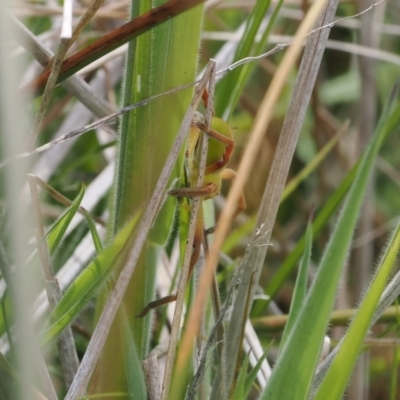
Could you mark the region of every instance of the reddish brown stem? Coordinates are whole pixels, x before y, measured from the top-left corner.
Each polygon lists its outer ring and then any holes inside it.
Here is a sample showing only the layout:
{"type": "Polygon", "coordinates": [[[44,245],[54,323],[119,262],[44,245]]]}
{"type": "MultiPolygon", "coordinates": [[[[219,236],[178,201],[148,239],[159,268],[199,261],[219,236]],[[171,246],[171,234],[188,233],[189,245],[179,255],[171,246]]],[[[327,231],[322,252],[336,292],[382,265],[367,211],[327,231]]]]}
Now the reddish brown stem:
{"type": "MultiPolygon", "coordinates": [[[[84,67],[132,39],[140,35],[154,27],[204,2],[206,0],[171,0],[159,6],[138,17],[97,40],[87,47],[68,58],[62,64],[57,82],[59,83],[71,76],[84,67]]],[[[50,67],[47,67],[41,75],[20,89],[20,95],[39,96],[43,91],[51,72],[50,67]]]]}

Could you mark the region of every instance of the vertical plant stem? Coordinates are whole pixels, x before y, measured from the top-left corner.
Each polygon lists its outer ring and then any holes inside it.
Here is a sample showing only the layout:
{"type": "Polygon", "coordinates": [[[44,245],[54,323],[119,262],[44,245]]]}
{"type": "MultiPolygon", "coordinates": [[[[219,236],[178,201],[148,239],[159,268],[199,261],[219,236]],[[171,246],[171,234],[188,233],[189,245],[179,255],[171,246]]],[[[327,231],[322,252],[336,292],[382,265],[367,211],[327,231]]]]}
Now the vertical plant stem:
{"type": "MultiPolygon", "coordinates": [[[[36,377],[37,369],[44,377],[44,385],[46,389],[46,395],[51,399],[57,398],[46,368],[43,370],[44,361],[38,349],[30,318],[31,318],[30,307],[33,299],[31,270],[23,267],[28,257],[28,242],[32,229],[31,219],[26,217],[27,214],[20,201],[21,190],[25,183],[28,164],[24,159],[10,165],[3,170],[4,175],[7,216],[7,232],[9,259],[13,266],[13,270],[9,277],[8,288],[11,294],[15,331],[17,335],[14,341],[16,345],[16,356],[17,368],[23,384],[18,385],[14,398],[26,400],[33,397],[33,387],[37,386],[36,377]],[[35,361],[40,362],[39,366],[35,361]]],[[[26,111],[21,109],[16,93],[20,78],[18,65],[14,63],[9,53],[9,43],[11,28],[6,13],[0,12],[0,58],[1,62],[0,75],[0,123],[2,159],[6,155],[17,155],[21,150],[22,143],[26,143],[28,120],[26,111]]],[[[5,7],[9,2],[3,2],[5,7]]]]}
{"type": "MultiPolygon", "coordinates": [[[[161,400],[167,400],[169,392],[170,384],[176,353],[179,335],[180,326],[184,302],[185,289],[187,285],[189,275],[190,263],[193,250],[193,244],[198,218],[198,214],[202,205],[202,201],[201,197],[195,197],[192,206],[189,232],[187,240],[183,266],[179,282],[176,303],[169,344],[167,357],[167,361],[162,388],[161,400]]],[[[201,138],[201,157],[199,167],[199,174],[197,182],[197,187],[202,187],[206,163],[208,146],[208,136],[203,134],[201,138]]],[[[212,67],[211,78],[215,80],[215,62],[209,61],[212,67]]],[[[212,114],[208,112],[206,124],[209,126],[212,114]]],[[[208,109],[211,110],[210,103],[208,109]]]]}
{"type": "MultiPolygon", "coordinates": [[[[361,81],[361,90],[358,119],[358,153],[361,154],[364,150],[369,142],[374,132],[376,121],[376,93],[375,70],[376,63],[374,59],[367,57],[360,57],[359,62],[361,81]]],[[[358,303],[360,297],[366,288],[370,280],[371,272],[373,266],[374,252],[374,247],[373,242],[369,241],[353,250],[351,257],[350,267],[352,276],[357,277],[354,281],[354,295],[353,302],[358,303]]],[[[354,369],[353,376],[349,388],[349,400],[368,400],[369,377],[369,351],[361,353],[357,363],[354,369]]],[[[374,191],[375,183],[374,174],[372,174],[372,178],[368,186],[357,229],[360,234],[365,234],[373,230],[374,211],[374,191]]],[[[377,32],[373,29],[375,9],[370,12],[362,14],[360,18],[361,25],[360,36],[360,44],[367,47],[373,48],[375,45],[377,32]]],[[[360,0],[358,6],[360,11],[368,8],[374,1],[368,0],[360,0]]]]}
{"type": "Polygon", "coordinates": [[[128,261],[121,272],[113,290],[107,300],[102,313],[75,378],[67,395],[65,400],[74,400],[83,394],[102,351],[106,339],[131,277],[150,229],[162,203],[169,178],[194,117],[195,110],[199,104],[204,87],[210,76],[210,67],[205,72],[203,79],[199,84],[188,111],[182,123],[178,134],[158,181],[152,197],[145,211],[137,231],[137,235],[128,256],[128,261]]]}
{"type": "MultiPolygon", "coordinates": [[[[299,29],[293,44],[286,53],[282,62],[282,66],[277,73],[265,97],[255,120],[251,137],[238,171],[238,175],[233,184],[220,218],[215,234],[215,238],[200,279],[198,292],[188,322],[177,361],[177,377],[185,371],[191,352],[192,345],[197,331],[205,300],[219,256],[219,252],[235,211],[238,199],[252,167],[263,136],[272,116],[272,111],[292,66],[300,52],[300,47],[307,33],[315,22],[326,3],[322,1],[314,3],[299,29]]],[[[272,199],[268,202],[268,206],[273,206],[268,215],[269,220],[268,227],[262,233],[268,243],[268,232],[272,229],[287,173],[285,174],[289,167],[297,138],[293,138],[288,132],[280,148],[282,153],[277,157],[279,164],[272,168],[274,172],[278,171],[283,176],[278,180],[274,182],[272,190],[272,199]]],[[[243,316],[245,305],[243,301],[248,295],[248,288],[241,285],[240,287],[244,287],[244,292],[237,294],[241,302],[242,315],[236,321],[243,321],[243,316]]],[[[330,30],[324,30],[317,35],[310,38],[310,42],[315,46],[315,41],[321,37],[326,38],[330,30]]],[[[314,57],[322,57],[325,41],[322,46],[310,49],[314,57]]],[[[299,105],[309,103],[302,97],[300,103],[294,102],[299,105]]],[[[307,59],[310,64],[314,63],[318,66],[318,61],[307,59]]],[[[306,70],[303,66],[305,77],[309,74],[308,65],[306,70]]],[[[254,284],[258,284],[259,272],[254,279],[254,284]]],[[[248,276],[247,284],[251,282],[252,270],[248,276]]],[[[231,344],[237,349],[239,345],[236,340],[231,344]]],[[[271,185],[267,189],[271,194],[271,185]]],[[[235,360],[230,366],[237,364],[235,360]]],[[[303,82],[297,86],[302,87],[303,82]]],[[[273,176],[273,181],[278,177],[273,176]]],[[[318,69],[316,67],[315,76],[318,69]]],[[[236,349],[233,354],[237,353],[236,349]]]]}
{"type": "MultiPolygon", "coordinates": [[[[44,274],[45,284],[48,299],[51,311],[53,310],[62,296],[61,290],[53,272],[50,255],[46,240],[43,240],[45,233],[43,225],[38,192],[36,182],[36,177],[29,174],[28,179],[34,211],[34,216],[36,224],[36,238],[38,245],[38,250],[44,274]]],[[[68,390],[72,383],[79,366],[79,360],[76,351],[71,326],[67,326],[62,332],[57,342],[57,347],[65,383],[68,390]]]]}
{"type": "Polygon", "coordinates": [[[31,134],[31,147],[33,148],[38,134],[40,130],[48,107],[50,103],[50,99],[61,69],[62,63],[69,47],[72,33],[72,8],[73,0],[65,0],[63,10],[63,20],[59,47],[52,63],[50,75],[45,87],[39,110],[35,118],[31,134]]]}

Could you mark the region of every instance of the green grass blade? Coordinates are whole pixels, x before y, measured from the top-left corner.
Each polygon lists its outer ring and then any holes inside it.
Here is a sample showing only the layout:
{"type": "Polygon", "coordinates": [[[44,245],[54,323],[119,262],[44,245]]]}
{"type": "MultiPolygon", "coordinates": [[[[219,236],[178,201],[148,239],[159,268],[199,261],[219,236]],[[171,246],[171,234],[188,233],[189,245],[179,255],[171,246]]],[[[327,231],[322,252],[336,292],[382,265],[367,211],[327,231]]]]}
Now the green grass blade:
{"type": "MultiPolygon", "coordinates": [[[[129,324],[128,319],[124,311],[121,319],[122,329],[122,336],[124,344],[123,347],[125,349],[124,360],[127,378],[127,384],[129,396],[128,400],[147,400],[147,394],[144,375],[141,362],[138,355],[136,347],[129,324]]],[[[121,310],[125,310],[122,307],[121,310]]]]}
{"type": "Polygon", "coordinates": [[[263,362],[268,354],[268,349],[259,360],[252,370],[250,372],[246,378],[244,388],[244,394],[243,398],[246,399],[249,395],[250,391],[252,387],[255,382],[257,375],[261,367],[263,362]]]}
{"type": "MultiPolygon", "coordinates": [[[[256,36],[261,24],[269,9],[271,0],[258,0],[247,20],[245,31],[235,53],[234,62],[249,56],[257,54],[261,52],[267,42],[270,32],[284,0],[280,0],[276,6],[267,26],[264,31],[260,40],[257,44],[254,44],[256,36]]],[[[216,115],[222,116],[227,121],[232,114],[243,91],[245,85],[255,67],[254,63],[249,63],[232,71],[222,79],[217,88],[217,96],[216,115]]]]}
{"type": "MultiPolygon", "coordinates": [[[[323,207],[319,212],[313,224],[313,236],[314,240],[318,237],[322,230],[327,224],[338,208],[348,191],[357,173],[359,164],[358,162],[348,173],[340,185],[328,199],[323,207]]],[[[288,277],[293,271],[297,263],[304,251],[305,245],[305,235],[300,238],[300,239],[291,253],[286,258],[281,265],[279,269],[270,281],[265,290],[265,293],[272,298],[274,298],[288,277]]],[[[254,316],[261,314],[263,310],[256,307],[254,309],[254,316]]]]}
{"type": "MultiPolygon", "coordinates": [[[[328,200],[318,214],[313,224],[313,236],[315,240],[336,210],[349,189],[357,173],[360,166],[360,160],[348,173],[340,185],[328,200]]],[[[272,298],[275,297],[287,278],[293,271],[297,262],[303,253],[305,242],[305,235],[298,242],[293,250],[281,265],[278,271],[270,281],[264,293],[272,298]]],[[[385,142],[388,136],[399,123],[400,119],[399,114],[400,106],[397,104],[395,109],[389,118],[388,116],[389,111],[385,110],[382,115],[381,121],[385,121],[384,124],[384,138],[380,146],[385,142]]],[[[265,306],[264,304],[255,304],[252,313],[252,318],[261,315],[265,306]]]]}
{"type": "Polygon", "coordinates": [[[372,282],[346,335],[342,344],[329,369],[316,395],[315,400],[336,399],[341,399],[351,375],[354,366],[362,346],[364,338],[368,331],[370,323],[394,263],[400,247],[400,223],[399,223],[392,237],[379,266],[372,282]]]}
{"type": "MultiPolygon", "coordinates": [[[[122,116],[118,153],[113,190],[113,202],[110,214],[110,235],[115,235],[128,219],[146,204],[148,204],[192,98],[193,87],[159,98],[122,116]]],[[[181,85],[188,84],[195,81],[203,11],[203,7],[199,6],[165,23],[133,40],[129,45],[126,67],[122,106],[133,104],[181,85]]],[[[173,226],[176,204],[176,199],[168,195],[166,202],[159,212],[153,227],[149,234],[124,295],[123,302],[132,332],[139,359],[144,359],[149,351],[151,332],[151,311],[145,318],[135,318],[155,296],[155,287],[160,245],[165,246],[173,226]]],[[[89,394],[93,390],[105,392],[125,391],[130,379],[122,365],[114,365],[114,358],[122,358],[125,351],[120,345],[117,349],[114,343],[119,340],[119,331],[113,327],[121,325],[117,316],[110,331],[104,349],[105,355],[97,365],[95,373],[98,378],[97,387],[90,385],[89,394]]],[[[131,15],[132,19],[146,12],[149,8],[162,4],[164,0],[157,0],[152,3],[146,0],[132,1],[131,15]]],[[[180,174],[179,161],[169,183],[180,174]]],[[[97,302],[97,313],[100,314],[104,302],[97,302]]],[[[102,294],[103,299],[107,299],[108,291],[106,288],[102,294]]]]}
{"type": "Polygon", "coordinates": [[[232,398],[234,400],[242,400],[246,398],[244,394],[245,385],[247,373],[248,363],[249,365],[249,354],[247,354],[244,361],[239,374],[234,391],[232,398]]]}
{"type": "Polygon", "coordinates": [[[116,237],[113,243],[98,255],[78,277],[69,288],[51,314],[48,327],[43,334],[43,340],[45,343],[57,336],[78,314],[101,286],[113,270],[112,266],[117,258],[121,253],[125,245],[129,240],[140,215],[136,215],[121,231],[116,237]]]}
{"type": "MultiPolygon", "coordinates": [[[[399,346],[395,346],[391,371],[390,388],[390,400],[394,400],[396,399],[396,395],[398,391],[398,378],[397,374],[399,363],[399,346]]],[[[395,304],[397,321],[396,328],[396,333],[398,336],[399,327],[400,323],[399,306],[398,301],[396,298],[395,304]]]]}
{"type": "Polygon", "coordinates": [[[312,234],[312,225],[311,221],[309,221],[306,232],[306,238],[305,249],[302,260],[300,266],[291,304],[289,316],[281,339],[280,348],[282,349],[291,333],[296,319],[304,303],[307,293],[308,272],[311,255],[312,243],[313,239],[312,234]]]}
{"type": "Polygon", "coordinates": [[[260,398],[264,400],[284,399],[299,400],[307,399],[323,340],[335,299],[337,289],[343,266],[348,253],[370,174],[376,157],[383,140],[391,130],[393,121],[398,120],[400,112],[398,104],[396,110],[389,110],[390,117],[382,118],[374,136],[361,160],[358,173],[351,188],[330,240],[325,250],[315,279],[305,302],[279,358],[268,383],[260,398]],[[289,381],[287,377],[297,378],[289,381]]]}
{"type": "Polygon", "coordinates": [[[60,218],[53,226],[48,234],[48,245],[50,254],[54,254],[64,235],[70,223],[78,210],[85,193],[85,188],[83,184],[82,187],[78,195],[69,207],[60,218]]]}
{"type": "Polygon", "coordinates": [[[89,212],[84,211],[84,215],[87,221],[93,240],[97,254],[101,253],[103,249],[103,244],[99,236],[94,222],[89,212]]]}

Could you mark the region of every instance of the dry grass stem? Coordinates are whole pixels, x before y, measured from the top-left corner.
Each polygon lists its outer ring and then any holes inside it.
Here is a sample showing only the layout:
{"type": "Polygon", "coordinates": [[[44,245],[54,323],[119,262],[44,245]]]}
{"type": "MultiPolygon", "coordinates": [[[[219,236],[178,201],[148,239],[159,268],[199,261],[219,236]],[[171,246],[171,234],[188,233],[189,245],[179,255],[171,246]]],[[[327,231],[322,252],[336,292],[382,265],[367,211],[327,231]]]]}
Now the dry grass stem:
{"type": "Polygon", "coordinates": [[[275,104],[284,85],[290,71],[300,53],[302,46],[302,42],[320,14],[325,4],[325,0],[321,0],[314,3],[299,29],[292,46],[289,48],[282,61],[281,67],[275,76],[261,105],[253,126],[250,139],[239,167],[237,177],[233,183],[225,207],[222,211],[219,222],[216,229],[214,241],[199,281],[198,290],[193,307],[191,310],[187,326],[183,338],[181,349],[178,356],[177,363],[177,373],[183,372],[183,370],[191,353],[192,344],[197,332],[206,296],[211,283],[213,274],[219,258],[219,252],[229,228],[231,219],[233,217],[240,194],[247,179],[256,157],[262,138],[271,119],[275,104]]]}

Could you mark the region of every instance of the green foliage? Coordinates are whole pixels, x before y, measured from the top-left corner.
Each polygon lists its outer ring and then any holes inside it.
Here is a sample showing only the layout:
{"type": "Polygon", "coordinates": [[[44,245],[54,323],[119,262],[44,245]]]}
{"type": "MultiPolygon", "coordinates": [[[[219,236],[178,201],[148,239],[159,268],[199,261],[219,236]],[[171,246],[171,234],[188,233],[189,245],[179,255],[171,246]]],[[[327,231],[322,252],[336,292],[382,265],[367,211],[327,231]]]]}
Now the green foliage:
{"type": "Polygon", "coordinates": [[[308,222],[305,239],[306,241],[305,246],[305,250],[301,261],[297,278],[290,309],[289,317],[284,330],[281,340],[280,348],[283,349],[289,337],[293,330],[294,325],[297,317],[304,304],[306,298],[307,292],[308,274],[309,266],[311,258],[312,240],[312,228],[311,221],[308,222]]]}
{"type": "MultiPolygon", "coordinates": [[[[244,357],[229,336],[233,312],[213,314],[210,300],[201,316],[201,329],[196,336],[197,354],[208,344],[201,380],[192,379],[198,366],[194,345],[190,350],[193,355],[183,374],[175,377],[168,398],[182,400],[189,385],[197,388],[193,397],[213,400],[258,398],[272,400],[339,400],[343,397],[359,354],[374,345],[364,344],[400,247],[400,224],[385,244],[386,230],[398,218],[399,144],[400,107],[397,95],[386,101],[398,73],[398,40],[391,32],[396,19],[390,5],[376,33],[375,71],[367,78],[361,74],[366,59],[358,59],[358,41],[364,29],[356,29],[347,21],[331,30],[330,39],[344,43],[340,50],[326,50],[310,106],[305,116],[282,198],[275,199],[279,208],[263,270],[257,292],[251,315],[257,317],[257,336],[251,345],[266,353],[252,366],[250,352],[244,357]],[[348,261],[350,275],[346,290],[353,295],[353,251],[368,237],[370,248],[383,255],[358,308],[331,313],[344,265],[348,261]],[[335,327],[340,312],[354,317],[344,337],[323,367],[318,369],[322,340],[329,334],[329,322],[335,327]],[[374,109],[381,117],[373,139],[366,150],[356,142],[364,136],[357,125],[373,110],[363,110],[365,89],[375,84],[377,91],[365,97],[377,97],[374,109]],[[371,231],[356,230],[358,216],[365,197],[371,200],[371,231]],[[265,387],[260,387],[256,377],[268,357],[273,362],[272,375],[265,387]],[[285,327],[264,328],[276,306],[290,315],[274,318],[287,321],[285,327]],[[306,226],[311,203],[316,204],[315,220],[306,226]],[[349,121],[351,127],[341,134],[343,121],[349,121]],[[297,281],[291,280],[298,265],[297,281]],[[230,362],[238,350],[238,361],[230,362]]],[[[49,355],[46,362],[60,400],[69,389],[62,383],[63,372],[54,345],[66,326],[73,324],[76,351],[84,355],[120,271],[129,263],[128,254],[137,235],[141,212],[146,208],[192,96],[195,85],[177,90],[179,86],[194,83],[198,67],[212,57],[237,61],[266,52],[279,41],[290,40],[299,25],[298,14],[308,11],[295,5],[285,10],[282,1],[258,0],[254,3],[220,2],[197,7],[152,28],[130,40],[123,71],[123,82],[113,83],[116,75],[112,61],[85,74],[84,92],[97,106],[84,102],[96,119],[115,109],[144,101],[144,105],[131,110],[103,127],[111,136],[106,140],[94,129],[82,136],[65,152],[36,155],[32,172],[75,201],[60,215],[60,209],[53,199],[41,197],[41,209],[52,266],[66,290],[54,310],[44,318],[41,313],[45,306],[37,296],[46,285],[37,274],[40,258],[33,254],[22,262],[15,255],[32,246],[33,230],[29,226],[30,209],[25,210],[25,195],[10,202],[4,170],[0,167],[0,197],[1,211],[0,266],[1,312],[0,399],[18,399],[14,388],[37,387],[46,398],[55,400],[44,384],[27,380],[19,360],[21,327],[12,289],[23,296],[27,288],[12,280],[23,270],[33,290],[27,315],[42,315],[35,326],[49,355]],[[113,158],[109,151],[117,150],[113,186],[93,200],[91,183],[113,158]],[[13,247],[9,221],[14,212],[26,216],[26,233],[30,238],[13,247]],[[65,235],[84,198],[92,205],[89,211],[79,209],[87,221],[65,235]],[[100,96],[88,86],[104,73],[107,96],[100,96]],[[216,54],[222,43],[220,32],[227,47],[235,49],[221,57],[216,54]],[[103,245],[103,233],[95,226],[100,217],[106,222],[107,235],[103,245]],[[242,38],[231,38],[242,23],[242,38]],[[146,100],[171,89],[176,92],[146,100]],[[79,264],[81,274],[67,269],[79,264]],[[92,248],[78,251],[87,240],[92,248]],[[101,114],[96,107],[100,104],[107,105],[101,114]]],[[[138,400],[150,398],[149,384],[162,386],[163,376],[158,373],[154,383],[142,366],[143,360],[164,363],[172,323],[169,307],[152,311],[143,320],[135,317],[158,294],[157,283],[169,285],[169,292],[174,294],[191,224],[191,200],[166,195],[141,254],[96,366],[90,371],[92,379],[85,389],[88,398],[120,398],[138,400]],[[161,265],[174,277],[169,282],[160,271],[161,265]]],[[[234,299],[239,283],[229,284],[231,276],[253,267],[240,262],[245,249],[256,245],[248,240],[255,226],[262,194],[281,135],[282,120],[293,113],[288,107],[297,75],[296,66],[289,75],[244,190],[249,209],[235,220],[222,249],[216,275],[221,303],[231,307],[232,302],[253,303],[251,297],[234,299]]],[[[218,74],[212,129],[235,140],[235,150],[228,166],[236,171],[261,101],[281,63],[283,51],[218,74]]],[[[89,47],[99,36],[114,31],[115,27],[156,7],[182,6],[182,1],[142,0],[130,4],[130,16],[124,11],[106,8],[88,25],[70,51],[89,50],[89,56],[81,61],[79,69],[94,59],[89,47]]],[[[36,145],[48,143],[71,116],[70,131],[84,124],[74,110],[78,101],[67,85],[56,88],[36,145]]],[[[44,4],[12,5],[11,10],[39,40],[58,36],[61,7],[44,4]]],[[[386,398],[396,398],[399,350],[396,344],[392,360],[383,356],[379,347],[371,355],[369,399],[376,400],[374,389],[386,398]]],[[[200,147],[196,141],[186,148],[193,150],[192,177],[187,177],[183,166],[184,148],[166,189],[192,185],[197,178],[200,147]]],[[[213,170],[206,178],[221,189],[221,196],[204,201],[205,228],[216,226],[227,190],[213,170]]],[[[180,320],[180,336],[186,331],[203,259],[203,252],[185,294],[184,314],[180,320]]],[[[379,322],[392,324],[380,330],[382,337],[398,338],[399,313],[392,308],[379,322]]],[[[218,163],[227,146],[211,138],[207,164],[218,163]]],[[[18,38],[9,56],[25,67],[27,60],[20,46],[37,49],[18,38]]],[[[18,98],[18,116],[38,111],[42,99],[35,99],[28,108],[22,101],[22,88],[18,98]]],[[[356,13],[354,4],[340,4],[338,15],[348,17],[356,13]]],[[[3,127],[0,137],[1,162],[9,156],[3,127]]],[[[237,336],[242,340],[246,324],[254,323],[239,318],[237,336]]],[[[116,41],[105,45],[104,53],[126,41],[126,37],[118,37],[116,41]]],[[[31,64],[19,82],[22,87],[37,66],[31,64]]],[[[15,172],[24,161],[18,158],[9,165],[15,172]]],[[[358,19],[361,25],[373,12],[371,8],[358,19]]],[[[3,91],[7,81],[0,70],[3,91]]],[[[81,10],[75,9],[74,18],[78,19],[81,10]]],[[[26,151],[29,145],[23,143],[20,151],[26,151]]],[[[9,37],[3,47],[10,49],[9,37]]]]}
{"type": "Polygon", "coordinates": [[[382,294],[400,248],[400,223],[394,232],[386,251],[378,267],[372,282],[355,316],[333,361],[328,371],[315,396],[315,400],[321,400],[329,397],[335,399],[340,399],[345,390],[358,356],[363,344],[364,337],[367,335],[371,320],[380,298],[382,294]]]}
{"type": "MultiPolygon", "coordinates": [[[[352,185],[336,225],[319,266],[314,282],[291,331],[292,333],[283,348],[270,380],[260,399],[278,399],[287,398],[303,400],[307,399],[324,337],[332,310],[341,273],[351,242],[352,237],[372,168],[380,147],[387,134],[391,132],[400,122],[400,107],[399,102],[393,106],[394,99],[390,99],[386,110],[382,116],[375,135],[361,160],[357,175],[352,185]],[[287,376],[296,376],[295,380],[287,382],[287,376]]],[[[360,335],[361,340],[364,335],[360,335]]],[[[335,399],[340,397],[330,397],[335,399]]]]}
{"type": "Polygon", "coordinates": [[[105,282],[112,272],[116,270],[118,258],[131,237],[140,215],[138,214],[125,226],[115,238],[112,244],[102,251],[84,270],[75,280],[64,295],[50,316],[48,326],[43,334],[43,342],[45,343],[58,336],[66,326],[70,324],[92,298],[105,282]]]}
{"type": "Polygon", "coordinates": [[[56,251],[70,223],[77,212],[81,202],[85,193],[85,189],[83,185],[79,194],[68,209],[64,213],[51,229],[48,234],[48,239],[47,239],[50,252],[52,254],[56,251]]]}

